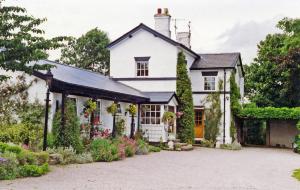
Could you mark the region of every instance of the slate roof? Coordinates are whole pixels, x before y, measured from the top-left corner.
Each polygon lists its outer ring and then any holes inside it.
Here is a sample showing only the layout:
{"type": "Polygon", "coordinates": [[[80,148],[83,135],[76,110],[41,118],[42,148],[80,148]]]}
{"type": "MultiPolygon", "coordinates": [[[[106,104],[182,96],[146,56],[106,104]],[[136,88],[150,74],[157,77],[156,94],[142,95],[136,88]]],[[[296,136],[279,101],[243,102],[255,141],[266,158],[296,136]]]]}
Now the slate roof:
{"type": "Polygon", "coordinates": [[[107,48],[111,48],[113,46],[117,44],[123,40],[127,38],[131,38],[134,33],[141,29],[143,29],[151,33],[155,36],[158,37],[175,46],[181,47],[183,49],[189,52],[197,58],[199,58],[199,55],[195,52],[189,48],[182,44],[177,42],[166,36],[160,33],[153,29],[142,23],[140,23],[140,24],[131,30],[115,40],[108,45],[107,48]]]}
{"type": "MultiPolygon", "coordinates": [[[[145,98],[149,99],[148,98],[148,97],[140,91],[121,83],[101,74],[83,69],[67,65],[66,65],[56,62],[45,60],[41,60],[36,62],[36,64],[48,64],[56,66],[57,67],[51,68],[51,70],[54,79],[65,82],[66,83],[77,85],[87,87],[94,89],[109,91],[114,93],[118,93],[145,98]]],[[[47,71],[38,71],[41,73],[45,75],[47,71]]]]}
{"type": "Polygon", "coordinates": [[[222,53],[218,54],[199,54],[200,58],[199,60],[194,62],[191,67],[191,69],[202,68],[210,68],[215,67],[230,68],[235,67],[239,58],[240,53],[222,53]]]}
{"type": "Polygon", "coordinates": [[[240,61],[241,65],[242,72],[244,72],[243,70],[242,63],[240,55],[240,53],[214,53],[210,54],[198,54],[200,57],[201,58],[195,61],[194,62],[190,68],[192,70],[212,69],[223,68],[235,68],[238,62],[239,59],[240,61]]]}
{"type": "Polygon", "coordinates": [[[175,97],[178,103],[178,98],[176,94],[174,93],[176,92],[144,92],[144,94],[145,94],[150,98],[150,102],[153,103],[169,103],[172,98],[175,97]]]}

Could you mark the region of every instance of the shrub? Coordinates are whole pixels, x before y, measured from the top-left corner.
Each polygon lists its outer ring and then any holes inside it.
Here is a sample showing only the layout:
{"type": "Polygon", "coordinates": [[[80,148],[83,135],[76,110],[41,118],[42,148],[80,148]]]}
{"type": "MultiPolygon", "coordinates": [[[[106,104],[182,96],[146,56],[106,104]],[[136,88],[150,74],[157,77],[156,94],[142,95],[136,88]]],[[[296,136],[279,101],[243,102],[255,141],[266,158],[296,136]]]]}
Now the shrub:
{"type": "Polygon", "coordinates": [[[215,147],[215,143],[213,141],[207,140],[202,140],[200,145],[203,147],[214,148],[215,147]]]}
{"type": "Polygon", "coordinates": [[[298,180],[300,181],[300,169],[296,169],[296,171],[295,169],[292,176],[298,180]]]}
{"type": "Polygon", "coordinates": [[[53,138],[53,143],[56,148],[59,147],[73,147],[77,153],[81,153],[83,150],[83,146],[82,141],[80,137],[80,122],[75,109],[75,104],[71,101],[66,101],[65,120],[65,125],[63,129],[62,130],[61,123],[61,110],[58,110],[55,114],[53,121],[53,126],[52,130],[53,138]]]}
{"type": "Polygon", "coordinates": [[[71,147],[67,148],[63,147],[60,147],[52,149],[47,149],[47,153],[50,154],[49,157],[51,164],[61,164],[65,165],[69,164],[76,163],[76,154],[75,150],[71,147]],[[56,163],[53,163],[54,162],[56,163]]]}
{"type": "Polygon", "coordinates": [[[25,164],[34,165],[38,163],[38,161],[35,153],[27,150],[24,150],[20,152],[17,156],[18,162],[19,160],[20,165],[27,165],[25,164]]]}
{"type": "Polygon", "coordinates": [[[20,173],[19,171],[20,176],[25,177],[37,177],[47,173],[49,170],[49,168],[48,163],[46,163],[41,166],[33,165],[25,165],[20,167],[20,173]]]}
{"type": "Polygon", "coordinates": [[[101,161],[110,162],[118,159],[118,149],[116,145],[111,143],[111,141],[107,139],[95,139],[91,144],[91,153],[94,161],[101,161]]]}
{"type": "Polygon", "coordinates": [[[187,67],[186,63],[185,56],[182,51],[178,53],[177,62],[177,72],[176,89],[176,93],[179,99],[180,103],[179,107],[179,111],[183,112],[183,114],[178,120],[178,126],[179,126],[178,130],[178,135],[181,141],[184,142],[193,144],[194,140],[194,110],[192,94],[191,83],[190,79],[188,75],[187,67]]]}
{"type": "Polygon", "coordinates": [[[154,146],[150,145],[149,147],[149,151],[152,152],[160,152],[161,150],[161,148],[159,147],[154,146]]]}
{"type": "Polygon", "coordinates": [[[93,162],[93,159],[91,154],[89,153],[81,153],[83,154],[79,154],[75,155],[75,162],[78,164],[90,163],[93,162]]]}
{"type": "Polygon", "coordinates": [[[10,145],[11,146],[7,146],[7,149],[6,147],[5,151],[14,153],[19,154],[22,150],[22,148],[18,146],[10,145]]]}
{"type": "Polygon", "coordinates": [[[241,145],[238,143],[234,143],[230,144],[221,144],[220,147],[221,149],[232,150],[241,150],[241,145]]]}
{"type": "Polygon", "coordinates": [[[138,140],[137,141],[137,149],[136,154],[139,155],[144,155],[149,153],[149,145],[144,141],[140,139],[138,140]]]}
{"type": "Polygon", "coordinates": [[[16,157],[17,156],[13,153],[5,153],[0,156],[0,180],[7,180],[14,179],[17,177],[18,173],[18,163],[16,157]]]}
{"type": "Polygon", "coordinates": [[[35,153],[35,157],[36,155],[38,165],[42,165],[46,163],[48,163],[49,159],[49,153],[45,152],[37,152],[39,153],[35,153]]]}
{"type": "Polygon", "coordinates": [[[1,142],[0,143],[0,153],[4,153],[6,149],[9,145],[5,143],[1,142]]]}

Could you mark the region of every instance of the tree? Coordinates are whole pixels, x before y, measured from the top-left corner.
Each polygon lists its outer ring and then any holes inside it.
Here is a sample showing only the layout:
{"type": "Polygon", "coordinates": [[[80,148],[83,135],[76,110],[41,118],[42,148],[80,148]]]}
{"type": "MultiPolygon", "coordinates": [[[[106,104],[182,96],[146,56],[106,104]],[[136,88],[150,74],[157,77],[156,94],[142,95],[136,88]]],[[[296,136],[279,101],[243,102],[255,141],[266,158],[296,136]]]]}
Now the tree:
{"type": "Polygon", "coordinates": [[[179,134],[178,132],[179,137],[182,142],[193,143],[194,141],[194,110],[192,94],[191,83],[188,73],[186,63],[185,56],[182,51],[178,53],[177,64],[177,71],[176,92],[180,102],[179,109],[179,111],[183,112],[183,115],[179,118],[178,122],[179,130],[179,134]]]}
{"type": "MultiPolygon", "coordinates": [[[[29,16],[24,8],[12,6],[5,6],[0,8],[0,69],[8,71],[24,71],[25,73],[32,74],[33,71],[38,70],[46,70],[50,68],[50,65],[46,65],[28,64],[32,61],[35,61],[48,58],[47,50],[52,50],[61,47],[62,43],[61,42],[66,38],[62,37],[58,37],[50,39],[46,39],[43,37],[44,31],[38,28],[42,23],[46,21],[46,18],[40,19],[29,16]]],[[[0,74],[0,82],[8,77],[0,74]]]]}
{"type": "Polygon", "coordinates": [[[299,51],[300,43],[300,19],[291,19],[285,18],[279,21],[277,27],[282,30],[282,33],[271,34],[267,35],[265,40],[261,41],[258,46],[258,54],[251,65],[245,67],[246,74],[245,79],[245,92],[252,102],[254,102],[259,106],[269,106],[280,107],[284,106],[291,107],[300,106],[300,99],[296,94],[300,94],[299,81],[299,75],[300,71],[299,62],[296,55],[299,51]]]}
{"type": "Polygon", "coordinates": [[[75,38],[70,38],[66,47],[61,50],[61,56],[60,61],[69,65],[73,65],[77,67],[99,72],[103,74],[108,74],[109,70],[109,52],[106,47],[110,41],[106,33],[96,28],[89,31],[77,39],[75,38]]]}
{"type": "Polygon", "coordinates": [[[61,121],[61,109],[58,110],[54,115],[52,131],[53,137],[54,142],[53,143],[56,148],[59,147],[73,147],[76,151],[78,153],[82,152],[83,148],[83,145],[80,136],[80,121],[77,115],[76,111],[76,107],[75,103],[67,99],[66,103],[65,120],[65,124],[64,128],[62,128],[61,121]]]}

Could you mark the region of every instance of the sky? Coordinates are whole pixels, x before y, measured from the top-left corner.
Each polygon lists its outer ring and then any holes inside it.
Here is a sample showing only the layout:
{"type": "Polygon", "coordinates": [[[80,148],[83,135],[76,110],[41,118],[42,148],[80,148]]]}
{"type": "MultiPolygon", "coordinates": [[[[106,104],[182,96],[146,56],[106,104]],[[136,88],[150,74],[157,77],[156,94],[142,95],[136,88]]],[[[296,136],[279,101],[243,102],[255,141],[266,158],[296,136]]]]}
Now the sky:
{"type": "MultiPolygon", "coordinates": [[[[284,17],[300,18],[300,0],[104,0],[5,0],[4,5],[16,5],[26,8],[28,13],[36,17],[47,18],[47,22],[42,26],[45,31],[45,37],[66,36],[64,35],[78,37],[90,30],[96,27],[107,32],[111,40],[114,40],[140,23],[143,23],[154,29],[154,18],[157,8],[168,8],[172,19],[178,19],[178,31],[188,31],[187,23],[191,20],[191,42],[192,48],[195,52],[200,53],[241,52],[242,58],[244,64],[249,64],[256,55],[257,49],[257,44],[264,39],[267,34],[271,33],[280,32],[275,27],[277,22],[284,17]]],[[[50,60],[59,58],[59,52],[51,52],[50,60]]],[[[174,21],[171,22],[172,36],[175,40],[174,31],[174,21]]]]}

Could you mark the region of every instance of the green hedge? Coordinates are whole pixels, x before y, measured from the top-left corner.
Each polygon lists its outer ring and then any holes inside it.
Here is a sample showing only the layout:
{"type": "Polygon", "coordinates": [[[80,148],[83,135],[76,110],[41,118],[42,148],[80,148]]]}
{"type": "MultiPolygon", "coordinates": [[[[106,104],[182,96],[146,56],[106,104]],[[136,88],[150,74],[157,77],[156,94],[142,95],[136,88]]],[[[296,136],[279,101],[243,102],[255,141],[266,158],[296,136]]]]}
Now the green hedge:
{"type": "Polygon", "coordinates": [[[238,117],[248,119],[272,119],[291,120],[299,120],[300,118],[300,107],[294,108],[288,108],[284,107],[282,108],[266,107],[262,108],[254,107],[248,107],[250,108],[245,108],[241,110],[237,114],[238,117]]]}

